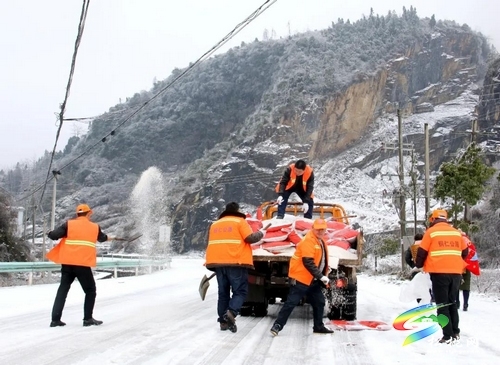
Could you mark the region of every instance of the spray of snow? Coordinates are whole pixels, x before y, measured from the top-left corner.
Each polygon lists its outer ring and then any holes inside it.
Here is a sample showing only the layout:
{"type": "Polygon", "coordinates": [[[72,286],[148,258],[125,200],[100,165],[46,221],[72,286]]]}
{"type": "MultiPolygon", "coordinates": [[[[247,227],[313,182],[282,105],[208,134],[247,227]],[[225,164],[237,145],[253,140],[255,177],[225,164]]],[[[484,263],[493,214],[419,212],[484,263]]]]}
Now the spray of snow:
{"type": "Polygon", "coordinates": [[[165,195],[165,186],[162,174],[158,168],[151,167],[142,173],[141,177],[133,190],[130,198],[131,202],[132,212],[137,227],[143,235],[140,241],[145,244],[142,248],[145,253],[151,255],[156,254],[164,249],[160,243],[160,226],[165,225],[166,210],[165,195]]]}

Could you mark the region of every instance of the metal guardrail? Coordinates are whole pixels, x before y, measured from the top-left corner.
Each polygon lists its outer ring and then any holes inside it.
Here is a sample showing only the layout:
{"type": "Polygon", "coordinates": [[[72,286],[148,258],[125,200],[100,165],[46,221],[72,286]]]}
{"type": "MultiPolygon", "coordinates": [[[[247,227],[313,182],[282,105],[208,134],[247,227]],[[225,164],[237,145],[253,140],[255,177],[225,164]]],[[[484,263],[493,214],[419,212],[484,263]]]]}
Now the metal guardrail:
{"type": "MultiPolygon", "coordinates": [[[[124,259],[114,260],[110,259],[106,260],[100,260],[97,262],[96,269],[113,269],[115,279],[118,275],[118,268],[135,268],[135,274],[138,275],[140,267],[149,267],[149,273],[152,273],[153,267],[166,268],[170,267],[171,258],[168,257],[160,260],[130,259],[124,259]]],[[[34,272],[55,271],[59,271],[62,265],[49,262],[0,262],[0,273],[6,273],[29,272],[29,285],[32,285],[32,276],[34,272]]]]}

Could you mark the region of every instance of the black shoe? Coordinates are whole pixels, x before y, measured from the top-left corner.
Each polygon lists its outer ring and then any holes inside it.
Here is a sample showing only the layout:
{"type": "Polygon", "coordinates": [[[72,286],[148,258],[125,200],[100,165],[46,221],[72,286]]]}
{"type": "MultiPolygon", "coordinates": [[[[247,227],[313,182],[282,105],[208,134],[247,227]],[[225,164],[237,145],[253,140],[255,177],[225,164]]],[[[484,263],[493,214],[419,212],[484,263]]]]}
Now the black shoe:
{"type": "Polygon", "coordinates": [[[57,321],[51,321],[50,326],[51,327],[65,326],[67,324],[65,323],[60,320],[55,320],[57,321]]]}
{"type": "Polygon", "coordinates": [[[460,334],[454,334],[452,337],[454,341],[459,341],[460,339],[460,334]]]}
{"type": "Polygon", "coordinates": [[[334,331],[324,326],[323,327],[317,328],[313,328],[313,333],[325,334],[329,334],[334,333],[334,331]]]}
{"type": "Polygon", "coordinates": [[[440,343],[446,344],[450,344],[452,343],[454,339],[451,337],[444,336],[437,342],[440,343]]]}
{"type": "Polygon", "coordinates": [[[228,325],[228,328],[231,332],[236,333],[237,331],[237,327],[235,322],[236,322],[234,313],[230,310],[227,310],[226,315],[225,313],[224,318],[228,325]]]}
{"type": "Polygon", "coordinates": [[[84,319],[83,322],[83,326],[91,326],[95,325],[97,326],[103,324],[103,321],[97,320],[93,318],[91,318],[87,320],[84,319]]]}
{"type": "Polygon", "coordinates": [[[276,323],[274,323],[270,331],[273,336],[277,336],[280,331],[282,330],[282,326],[280,324],[276,323]]]}
{"type": "Polygon", "coordinates": [[[228,323],[224,322],[220,322],[220,329],[221,331],[225,331],[228,330],[229,326],[228,327],[228,323]]]}
{"type": "Polygon", "coordinates": [[[276,215],[276,219],[284,219],[284,216],[282,216],[278,215],[277,217],[276,215]]]}
{"type": "Polygon", "coordinates": [[[468,311],[468,304],[464,304],[463,309],[463,311],[468,311]]]}

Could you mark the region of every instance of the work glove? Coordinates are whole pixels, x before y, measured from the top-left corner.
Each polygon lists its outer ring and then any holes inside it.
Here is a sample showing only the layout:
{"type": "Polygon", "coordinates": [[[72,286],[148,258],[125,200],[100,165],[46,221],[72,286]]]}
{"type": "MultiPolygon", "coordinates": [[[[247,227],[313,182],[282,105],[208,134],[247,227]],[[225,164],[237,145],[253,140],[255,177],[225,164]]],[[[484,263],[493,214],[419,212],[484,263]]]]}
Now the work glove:
{"type": "Polygon", "coordinates": [[[422,272],[423,271],[422,268],[419,268],[415,267],[409,272],[414,273],[422,272]]]}
{"type": "Polygon", "coordinates": [[[280,195],[277,199],[277,201],[276,201],[278,205],[281,205],[283,201],[283,197],[281,196],[280,195]]]}
{"type": "Polygon", "coordinates": [[[329,278],[326,276],[322,276],[320,280],[325,286],[328,286],[329,284],[329,278]]]}
{"type": "Polygon", "coordinates": [[[303,208],[302,206],[304,214],[306,214],[308,211],[309,207],[308,203],[303,203],[303,208]]]}

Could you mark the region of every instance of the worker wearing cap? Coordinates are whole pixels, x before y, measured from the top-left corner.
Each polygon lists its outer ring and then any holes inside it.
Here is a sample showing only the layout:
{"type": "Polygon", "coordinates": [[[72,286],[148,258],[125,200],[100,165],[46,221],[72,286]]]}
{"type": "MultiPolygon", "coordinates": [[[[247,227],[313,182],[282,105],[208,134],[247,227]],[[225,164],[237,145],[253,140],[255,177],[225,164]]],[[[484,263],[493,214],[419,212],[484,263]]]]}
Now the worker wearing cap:
{"type": "Polygon", "coordinates": [[[296,307],[304,296],[308,297],[313,309],[313,333],[333,333],[333,331],[325,327],[323,320],[325,301],[322,289],[329,284],[328,250],[326,245],[322,238],[326,232],[327,224],[325,220],[321,219],[316,219],[313,224],[311,229],[297,246],[295,252],[290,261],[289,271],[288,275],[290,280],[290,290],[286,300],[278,315],[278,316],[271,329],[272,336],[276,336],[282,330],[294,308],[296,307]]]}
{"type": "Polygon", "coordinates": [[[61,320],[62,313],[68,292],[75,278],[77,278],[85,294],[83,326],[99,325],[104,323],[93,318],[93,311],[96,295],[96,286],[91,267],[96,267],[96,241],[102,242],[113,239],[102,232],[98,224],[91,222],[90,218],[92,211],[87,204],[81,204],[77,206],[76,212],[77,218],[69,220],[59,227],[48,233],[48,237],[53,240],[62,239],[54,248],[47,253],[46,257],[55,263],[62,264],[61,269],[61,280],[53,306],[50,327],[56,327],[66,325],[61,320]]]}
{"type": "Polygon", "coordinates": [[[456,229],[448,223],[447,218],[448,216],[446,211],[441,209],[435,209],[429,219],[430,225],[424,235],[421,243],[417,251],[416,262],[416,267],[430,274],[432,285],[432,290],[436,303],[438,316],[442,314],[446,316],[449,320],[447,324],[443,327],[443,336],[439,342],[442,343],[449,343],[459,339],[459,317],[457,307],[455,303],[457,292],[458,292],[463,272],[466,265],[464,260],[467,255],[467,245],[463,240],[460,231],[456,229]]]}

